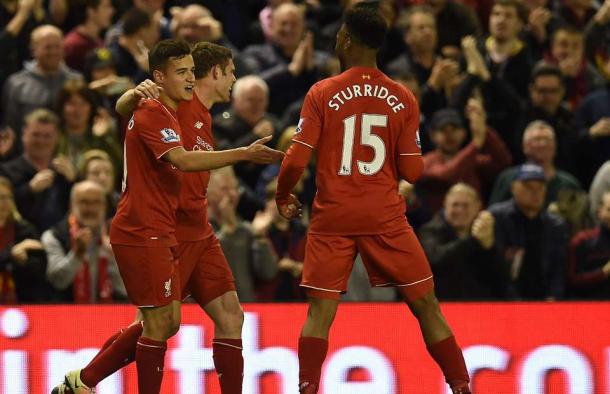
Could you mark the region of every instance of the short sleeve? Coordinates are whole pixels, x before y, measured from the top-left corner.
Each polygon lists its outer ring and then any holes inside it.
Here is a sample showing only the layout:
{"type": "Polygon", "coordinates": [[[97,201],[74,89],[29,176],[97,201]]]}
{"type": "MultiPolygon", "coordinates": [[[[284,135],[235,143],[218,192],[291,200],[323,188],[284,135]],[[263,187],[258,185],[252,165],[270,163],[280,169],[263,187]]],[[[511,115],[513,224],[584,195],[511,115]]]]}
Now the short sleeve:
{"type": "Polygon", "coordinates": [[[397,151],[398,156],[421,156],[421,146],[419,133],[420,117],[420,112],[418,104],[415,98],[410,93],[407,100],[408,104],[408,112],[406,112],[402,123],[402,129],[398,138],[397,151]]]}
{"type": "Polygon", "coordinates": [[[166,153],[171,150],[183,146],[181,135],[181,131],[177,122],[171,116],[171,115],[162,109],[154,108],[147,108],[135,113],[135,127],[138,132],[138,136],[142,141],[153,153],[158,160],[166,153]]]}
{"type": "Polygon", "coordinates": [[[321,109],[321,102],[318,93],[317,84],[310,89],[305,98],[296,130],[296,134],[292,141],[300,143],[314,149],[316,148],[320,136],[323,123],[323,112],[321,109]]]}

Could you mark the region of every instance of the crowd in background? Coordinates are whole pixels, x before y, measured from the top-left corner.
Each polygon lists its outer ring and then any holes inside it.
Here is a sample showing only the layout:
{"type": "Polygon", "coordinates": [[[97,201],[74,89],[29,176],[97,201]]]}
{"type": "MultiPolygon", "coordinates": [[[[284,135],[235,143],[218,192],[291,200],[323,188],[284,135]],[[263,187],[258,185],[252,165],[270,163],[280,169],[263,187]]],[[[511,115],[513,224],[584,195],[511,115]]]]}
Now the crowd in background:
{"type": "MultiPolygon", "coordinates": [[[[378,60],[379,68],[414,92],[421,107],[420,137],[424,163],[423,176],[414,185],[400,180],[397,192],[404,196],[409,221],[418,234],[434,271],[437,296],[442,300],[542,300],[610,299],[610,1],[582,0],[382,0],[376,3],[391,28],[378,60]]],[[[238,79],[232,91],[232,102],[213,108],[216,150],[239,147],[271,134],[271,145],[285,152],[294,136],[303,97],[316,81],[341,72],[333,49],[343,10],[358,0],[198,0],[0,0],[0,88],[0,303],[54,302],[89,303],[125,301],[126,296],[108,240],[108,227],[121,192],[124,122],[113,108],[118,96],[148,77],[147,51],[160,39],[175,37],[194,43],[206,40],[232,48],[238,79]]],[[[208,188],[209,216],[235,276],[240,301],[303,301],[304,293],[298,286],[302,269],[309,210],[315,194],[315,159],[296,190],[306,207],[303,218],[287,221],[276,212],[274,197],[279,164],[266,167],[243,163],[213,172],[208,188]]],[[[394,289],[370,289],[362,263],[357,255],[346,300],[396,300],[394,289]]]]}

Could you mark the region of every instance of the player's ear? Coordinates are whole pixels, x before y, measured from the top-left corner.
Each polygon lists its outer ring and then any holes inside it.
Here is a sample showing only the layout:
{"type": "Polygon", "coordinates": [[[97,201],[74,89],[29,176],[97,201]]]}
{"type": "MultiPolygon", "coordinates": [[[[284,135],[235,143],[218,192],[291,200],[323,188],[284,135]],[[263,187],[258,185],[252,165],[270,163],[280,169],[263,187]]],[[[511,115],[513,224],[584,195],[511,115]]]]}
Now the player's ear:
{"type": "Polygon", "coordinates": [[[153,77],[153,81],[156,83],[163,83],[164,81],[164,74],[162,71],[158,70],[153,70],[153,74],[152,72],[153,77]]]}
{"type": "Polygon", "coordinates": [[[220,75],[220,66],[218,65],[214,65],[212,68],[212,76],[214,80],[218,79],[220,75]]]}

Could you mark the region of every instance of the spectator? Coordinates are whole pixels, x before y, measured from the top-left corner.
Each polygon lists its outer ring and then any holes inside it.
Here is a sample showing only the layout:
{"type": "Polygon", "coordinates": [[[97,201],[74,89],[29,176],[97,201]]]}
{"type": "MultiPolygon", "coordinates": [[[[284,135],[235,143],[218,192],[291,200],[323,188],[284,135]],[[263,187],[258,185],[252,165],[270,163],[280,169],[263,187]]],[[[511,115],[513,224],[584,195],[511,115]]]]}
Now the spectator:
{"type": "Polygon", "coordinates": [[[68,83],[60,91],[57,102],[57,108],[60,115],[61,133],[57,152],[69,158],[74,166],[78,165],[84,152],[90,149],[100,149],[106,152],[114,163],[120,168],[123,156],[123,150],[118,138],[116,125],[113,119],[105,109],[99,106],[97,95],[82,82],[68,83]]]}
{"type": "Polygon", "coordinates": [[[208,188],[208,207],[210,221],[220,241],[224,253],[231,267],[235,279],[237,292],[241,302],[251,302],[256,301],[256,281],[267,281],[273,279],[277,273],[277,258],[274,253],[273,248],[265,233],[269,222],[255,219],[252,225],[239,218],[236,211],[239,198],[238,183],[231,167],[225,167],[212,172],[208,188]]]}
{"type": "Polygon", "coordinates": [[[610,0],[605,0],[594,16],[589,22],[585,29],[586,45],[586,53],[588,58],[597,68],[599,72],[603,74],[605,78],[610,80],[610,0]]]}
{"type": "Polygon", "coordinates": [[[74,185],[71,194],[71,205],[69,214],[52,228],[43,233],[42,240],[48,256],[47,278],[57,292],[58,301],[81,303],[90,303],[111,302],[118,299],[126,299],[127,295],[110,245],[107,231],[105,193],[100,185],[92,181],[83,181],[74,185]]]}
{"type": "Polygon", "coordinates": [[[550,10],[553,6],[552,2],[548,0],[532,0],[523,2],[528,12],[528,17],[527,24],[524,29],[524,38],[531,52],[534,59],[541,59],[548,46],[548,41],[559,22],[557,15],[550,10]]]}
{"type": "Polygon", "coordinates": [[[0,3],[0,25],[2,28],[0,31],[0,53],[2,53],[3,60],[0,64],[0,90],[8,76],[20,70],[25,60],[30,57],[29,48],[29,43],[31,32],[41,21],[44,17],[44,11],[42,7],[42,2],[38,0],[17,1],[9,0],[2,0],[0,3]]]}
{"type": "Polygon", "coordinates": [[[487,211],[481,211],[481,202],[475,189],[464,183],[458,183],[450,188],[445,197],[444,208],[428,223],[421,227],[419,235],[423,247],[430,261],[434,276],[437,297],[442,300],[502,299],[507,297],[509,290],[509,276],[501,254],[495,244],[494,225],[494,217],[487,211]]]}
{"type": "Polygon", "coordinates": [[[272,41],[261,45],[248,46],[244,51],[245,58],[251,70],[260,75],[269,84],[270,98],[269,111],[277,116],[281,116],[290,103],[302,97],[319,78],[322,74],[322,70],[328,58],[326,54],[314,50],[313,43],[313,37],[311,33],[305,33],[305,17],[303,8],[295,4],[287,3],[279,6],[273,10],[272,19],[272,41]]]}
{"type": "Polygon", "coordinates": [[[116,171],[112,161],[107,153],[101,150],[95,149],[85,151],[79,164],[79,178],[83,180],[90,180],[99,184],[104,190],[106,194],[107,218],[112,218],[116,210],[120,196],[115,187],[116,171]]]}
{"type": "Polygon", "coordinates": [[[521,114],[516,127],[517,131],[511,144],[511,152],[516,163],[522,163],[525,159],[522,148],[523,133],[528,124],[536,120],[543,120],[552,126],[555,131],[557,150],[555,158],[555,166],[565,171],[572,172],[576,169],[574,148],[578,138],[577,133],[572,124],[572,112],[562,103],[565,92],[563,80],[560,70],[554,65],[541,64],[534,69],[529,89],[530,98],[521,114]]]}
{"type": "Polygon", "coordinates": [[[54,158],[59,136],[58,125],[58,118],[50,111],[43,109],[34,111],[26,117],[23,137],[24,153],[17,158],[0,165],[0,175],[5,176],[10,180],[14,188],[18,209],[26,220],[33,224],[40,233],[56,223],[67,213],[70,187],[76,178],[76,170],[68,158],[64,156],[58,156],[54,158]]]}
{"type": "Polygon", "coordinates": [[[570,248],[568,277],[572,297],[583,299],[589,299],[606,300],[610,299],[610,248],[610,190],[606,190],[602,197],[597,213],[599,224],[596,228],[578,233],[571,241],[570,248]]]}
{"type": "Polygon", "coordinates": [[[28,223],[22,219],[16,207],[12,189],[9,179],[0,176],[0,304],[8,304],[34,302],[45,302],[48,298],[48,285],[45,280],[46,260],[43,247],[34,228],[28,223]]]}
{"type": "Polygon", "coordinates": [[[558,66],[564,78],[566,89],[566,100],[568,101],[570,109],[575,109],[583,98],[587,93],[603,86],[605,81],[593,65],[589,63],[584,54],[584,36],[581,30],[569,26],[564,26],[556,29],[552,37],[550,53],[545,56],[545,62],[558,66]]]}
{"type": "Polygon", "coordinates": [[[578,132],[580,140],[578,148],[578,163],[576,175],[586,188],[589,185],[593,177],[602,164],[610,157],[610,84],[607,84],[605,88],[589,93],[582,101],[579,107],[575,113],[574,122],[574,127],[578,132]]]}
{"type": "Polygon", "coordinates": [[[147,12],[137,8],[133,8],[122,15],[122,27],[121,32],[117,40],[108,45],[112,54],[112,58],[115,63],[118,75],[129,77],[133,82],[138,83],[146,79],[148,71],[148,51],[160,39],[159,26],[153,16],[147,12]]]}
{"type": "MultiPolygon", "coordinates": [[[[153,23],[151,27],[150,33],[156,36],[155,42],[161,39],[168,39],[173,37],[171,30],[171,20],[164,16],[165,10],[165,0],[134,0],[129,2],[119,1],[114,3],[118,10],[118,15],[124,15],[130,12],[134,8],[144,12],[151,16],[153,23]]],[[[117,41],[123,32],[125,19],[121,19],[116,23],[106,32],[105,41],[106,45],[110,46],[117,41]]],[[[53,2],[58,0],[49,0],[53,2]]],[[[151,44],[148,48],[152,48],[151,44]]]]}
{"type": "Polygon", "coordinates": [[[494,131],[487,126],[485,112],[480,102],[471,99],[467,112],[472,138],[470,142],[463,147],[467,134],[459,114],[454,109],[447,109],[439,111],[433,116],[430,127],[432,140],[436,147],[435,150],[424,155],[424,170],[418,183],[423,193],[422,200],[427,203],[431,211],[435,212],[441,208],[443,199],[449,188],[457,182],[464,182],[472,186],[479,192],[483,192],[489,188],[494,177],[511,162],[511,156],[504,144],[494,131]]]}
{"type": "Polygon", "coordinates": [[[274,288],[274,301],[290,301],[305,300],[305,293],[300,286],[300,282],[304,259],[307,227],[300,218],[288,221],[279,214],[275,201],[275,194],[277,186],[277,179],[275,179],[267,186],[266,210],[254,220],[270,221],[268,226],[260,226],[253,222],[253,227],[267,227],[266,234],[270,239],[278,259],[278,274],[273,282],[274,288]]]}
{"type": "MultiPolygon", "coordinates": [[[[552,202],[557,201],[559,192],[564,189],[581,190],[581,186],[578,180],[570,174],[555,167],[554,160],[556,152],[556,142],[554,129],[547,123],[543,121],[538,120],[530,123],[525,129],[522,142],[523,152],[527,162],[541,166],[544,170],[546,181],[546,189],[544,206],[546,207],[552,202]]],[[[506,201],[511,198],[511,186],[516,175],[519,171],[520,166],[514,166],[503,171],[496,179],[489,201],[490,204],[506,201]]]]}
{"type": "Polygon", "coordinates": [[[25,69],[9,77],[4,87],[2,101],[2,106],[4,114],[4,123],[10,126],[17,135],[17,142],[20,143],[21,134],[24,117],[33,110],[41,107],[52,108],[58,93],[65,82],[71,79],[81,79],[81,75],[65,66],[63,62],[63,33],[53,25],[43,25],[33,31],[31,37],[31,49],[34,60],[25,64],[25,69]]]}
{"type": "MultiPolygon", "coordinates": [[[[268,87],[264,80],[258,76],[250,75],[237,80],[232,89],[232,101],[231,108],[226,112],[214,118],[214,135],[218,148],[222,150],[246,146],[261,138],[278,134],[279,126],[279,120],[267,112],[269,100],[269,92],[268,87]]],[[[250,163],[239,163],[234,166],[236,174],[250,189],[254,189],[264,167],[250,163]]],[[[277,137],[271,142],[271,146],[275,146],[277,137]]]]}
{"type": "Polygon", "coordinates": [[[442,53],[446,51],[445,47],[454,47],[450,50],[459,52],[461,39],[469,35],[476,36],[480,36],[481,32],[481,28],[478,20],[472,9],[460,3],[449,0],[425,0],[424,4],[428,5],[433,11],[436,16],[436,23],[438,27],[438,45],[442,53]]]}
{"type": "Polygon", "coordinates": [[[191,4],[183,8],[173,11],[172,28],[174,35],[177,39],[185,39],[191,46],[199,42],[204,41],[218,44],[230,48],[233,53],[233,59],[236,70],[235,73],[237,77],[244,76],[250,74],[250,70],[239,52],[227,38],[224,33],[222,23],[213,16],[209,9],[199,4],[191,4]]]}
{"type": "Polygon", "coordinates": [[[585,28],[590,20],[595,16],[596,10],[592,0],[563,0],[559,5],[557,12],[560,18],[563,22],[572,26],[576,29],[581,30],[585,28]]]}
{"type": "Polygon", "coordinates": [[[68,33],[64,39],[64,58],[68,66],[79,71],[83,72],[85,64],[85,57],[91,50],[103,46],[103,42],[101,38],[101,33],[110,26],[114,12],[111,0],[80,0],[73,4],[76,18],[78,25],[68,33]]]}
{"type": "Polygon", "coordinates": [[[599,170],[595,176],[590,189],[589,198],[591,209],[591,213],[596,217],[602,200],[602,196],[605,192],[610,191],[610,159],[601,166],[599,170]]]}
{"type": "Polygon", "coordinates": [[[565,278],[567,254],[568,231],[562,219],[554,214],[547,213],[544,209],[547,176],[541,166],[534,164],[525,164],[519,167],[511,186],[513,199],[490,206],[489,210],[495,218],[495,243],[503,255],[519,298],[526,300],[560,300],[565,294],[565,278]]]}

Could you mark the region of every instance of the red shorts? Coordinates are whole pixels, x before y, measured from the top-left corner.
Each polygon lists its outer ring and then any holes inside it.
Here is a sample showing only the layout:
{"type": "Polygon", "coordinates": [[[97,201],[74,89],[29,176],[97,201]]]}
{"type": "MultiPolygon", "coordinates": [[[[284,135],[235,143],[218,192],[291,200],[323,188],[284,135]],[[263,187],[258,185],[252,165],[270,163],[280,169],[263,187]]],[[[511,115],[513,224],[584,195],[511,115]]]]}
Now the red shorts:
{"type": "Polygon", "coordinates": [[[126,288],[129,299],[135,305],[139,307],[154,307],[166,305],[175,300],[180,301],[180,281],[176,248],[170,247],[147,247],[111,244],[121,276],[126,288]]]}
{"type": "Polygon", "coordinates": [[[301,286],[308,288],[308,295],[322,298],[339,299],[341,293],[346,292],[348,280],[351,273],[356,254],[360,253],[372,286],[382,287],[391,286],[401,287],[401,293],[409,300],[414,300],[424,295],[433,289],[432,274],[429,263],[411,227],[406,226],[402,229],[388,233],[374,235],[346,236],[315,234],[308,234],[301,286]]]}
{"type": "Polygon", "coordinates": [[[179,265],[182,293],[182,300],[191,295],[196,300],[199,305],[203,307],[213,300],[229,291],[235,291],[235,281],[231,270],[222,250],[219,242],[213,232],[206,239],[198,241],[188,242],[180,242],[177,248],[180,262],[179,265]]]}

